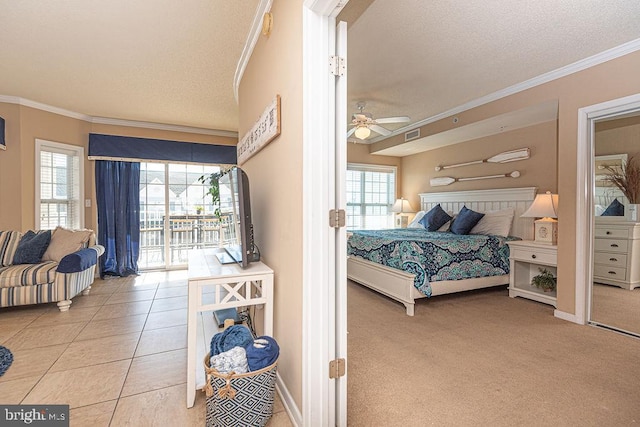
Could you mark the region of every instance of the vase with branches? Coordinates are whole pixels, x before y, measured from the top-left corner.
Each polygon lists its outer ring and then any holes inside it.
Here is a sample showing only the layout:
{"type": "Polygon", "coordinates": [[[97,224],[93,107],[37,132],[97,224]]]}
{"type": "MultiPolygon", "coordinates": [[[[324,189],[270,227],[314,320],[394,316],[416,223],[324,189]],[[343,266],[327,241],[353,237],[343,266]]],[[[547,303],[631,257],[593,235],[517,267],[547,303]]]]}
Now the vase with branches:
{"type": "Polygon", "coordinates": [[[605,166],[606,173],[605,180],[619,189],[626,197],[630,204],[640,204],[640,159],[635,156],[630,156],[620,167],[610,166],[605,166]]]}

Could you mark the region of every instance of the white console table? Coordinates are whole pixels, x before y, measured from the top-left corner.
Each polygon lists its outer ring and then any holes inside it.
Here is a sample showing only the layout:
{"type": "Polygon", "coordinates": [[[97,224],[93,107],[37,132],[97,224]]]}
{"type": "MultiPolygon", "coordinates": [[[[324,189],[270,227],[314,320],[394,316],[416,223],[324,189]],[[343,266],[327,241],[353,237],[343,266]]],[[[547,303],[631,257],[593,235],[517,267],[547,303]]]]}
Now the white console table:
{"type": "Polygon", "coordinates": [[[205,354],[197,354],[197,316],[199,312],[255,305],[263,305],[264,325],[264,335],[273,336],[273,270],[261,262],[250,263],[245,270],[236,264],[220,264],[215,254],[222,249],[203,249],[190,251],[188,261],[188,323],[187,374],[187,407],[190,408],[194,405],[196,389],[196,368],[203,369],[203,361],[205,354]]]}

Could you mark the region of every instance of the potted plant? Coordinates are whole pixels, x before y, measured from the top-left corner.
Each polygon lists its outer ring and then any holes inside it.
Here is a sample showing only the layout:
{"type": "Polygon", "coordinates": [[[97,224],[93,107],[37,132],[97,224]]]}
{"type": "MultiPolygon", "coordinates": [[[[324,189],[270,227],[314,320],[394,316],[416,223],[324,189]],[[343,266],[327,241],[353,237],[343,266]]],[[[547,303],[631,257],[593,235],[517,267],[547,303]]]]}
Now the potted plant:
{"type": "Polygon", "coordinates": [[[203,210],[203,206],[195,206],[196,214],[200,215],[201,213],[202,215],[203,210]]]}
{"type": "Polygon", "coordinates": [[[548,270],[544,268],[539,268],[540,274],[532,278],[531,284],[536,287],[541,289],[545,292],[550,292],[555,290],[557,285],[557,278],[548,270]]]}
{"type": "Polygon", "coordinates": [[[640,161],[634,156],[629,156],[627,160],[619,167],[607,166],[605,168],[607,172],[605,180],[617,187],[625,196],[628,199],[629,205],[625,206],[625,213],[628,220],[635,221],[639,221],[638,209],[640,202],[640,161]]]}

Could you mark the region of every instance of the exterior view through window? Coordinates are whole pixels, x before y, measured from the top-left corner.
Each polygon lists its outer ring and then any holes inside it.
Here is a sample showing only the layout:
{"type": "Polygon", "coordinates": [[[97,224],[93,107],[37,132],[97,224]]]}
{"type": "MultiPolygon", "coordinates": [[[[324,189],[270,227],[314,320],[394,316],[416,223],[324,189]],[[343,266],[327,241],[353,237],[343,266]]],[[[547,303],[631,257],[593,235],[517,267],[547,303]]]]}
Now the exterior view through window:
{"type": "Polygon", "coordinates": [[[347,230],[362,229],[378,229],[393,228],[394,224],[391,208],[395,200],[396,178],[396,167],[356,164],[348,164],[346,180],[347,194],[347,230]]]}

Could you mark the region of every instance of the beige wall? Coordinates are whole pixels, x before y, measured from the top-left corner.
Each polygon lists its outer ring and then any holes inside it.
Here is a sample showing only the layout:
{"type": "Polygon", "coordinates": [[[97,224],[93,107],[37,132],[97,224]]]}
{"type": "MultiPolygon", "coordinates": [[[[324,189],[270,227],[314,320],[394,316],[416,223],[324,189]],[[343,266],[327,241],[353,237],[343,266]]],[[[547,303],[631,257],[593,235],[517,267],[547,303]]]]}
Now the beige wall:
{"type": "MultiPolygon", "coordinates": [[[[0,115],[6,122],[7,150],[0,153],[0,230],[13,229],[24,231],[35,228],[35,140],[40,139],[84,147],[86,157],[87,153],[89,133],[99,133],[115,135],[217,144],[236,145],[237,138],[223,137],[121,126],[94,124],[86,121],[15,104],[0,103],[0,115]]],[[[84,199],[91,199],[91,208],[85,208],[85,227],[97,230],[97,215],[95,199],[95,181],[94,162],[85,159],[84,199]]]]}
{"type": "Polygon", "coordinates": [[[239,98],[239,135],[246,133],[277,94],[281,95],[281,134],[241,166],[248,174],[251,190],[252,216],[255,233],[255,240],[261,251],[263,261],[275,271],[274,335],[280,346],[279,372],[298,408],[302,407],[302,160],[302,0],[275,0],[272,7],[274,25],[270,37],[260,36],[240,85],[239,98]]]}
{"type": "Polygon", "coordinates": [[[427,192],[440,192],[496,188],[537,187],[541,191],[557,192],[557,124],[555,120],[537,125],[498,134],[405,157],[402,162],[403,178],[403,194],[416,209],[420,204],[418,193],[427,192]],[[488,163],[443,170],[436,173],[435,166],[446,165],[483,159],[502,152],[526,147],[530,148],[531,156],[526,160],[501,164],[497,163],[488,163]],[[457,182],[448,186],[430,187],[430,179],[436,177],[470,177],[511,173],[516,170],[522,174],[519,178],[503,178],[461,182],[457,182]]]}

